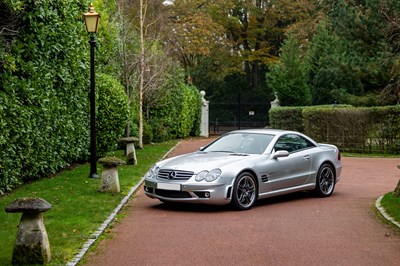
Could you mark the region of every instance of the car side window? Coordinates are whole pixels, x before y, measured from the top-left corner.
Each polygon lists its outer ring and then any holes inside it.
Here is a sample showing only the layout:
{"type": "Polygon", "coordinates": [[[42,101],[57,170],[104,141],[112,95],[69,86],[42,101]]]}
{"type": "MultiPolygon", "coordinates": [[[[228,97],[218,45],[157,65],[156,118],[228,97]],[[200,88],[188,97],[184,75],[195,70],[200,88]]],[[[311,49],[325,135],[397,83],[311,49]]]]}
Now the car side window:
{"type": "Polygon", "coordinates": [[[288,151],[289,152],[293,152],[316,146],[314,144],[303,137],[296,134],[288,134],[279,138],[274,147],[275,151],[284,150],[288,151]]]}

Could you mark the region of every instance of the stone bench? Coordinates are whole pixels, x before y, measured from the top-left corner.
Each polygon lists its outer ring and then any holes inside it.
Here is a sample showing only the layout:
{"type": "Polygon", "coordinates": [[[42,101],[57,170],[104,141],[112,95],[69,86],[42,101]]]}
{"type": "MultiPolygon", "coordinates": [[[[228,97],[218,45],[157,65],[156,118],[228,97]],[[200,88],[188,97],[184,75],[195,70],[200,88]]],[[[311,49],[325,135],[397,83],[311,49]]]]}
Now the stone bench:
{"type": "Polygon", "coordinates": [[[15,265],[44,264],[51,260],[51,255],[50,246],[47,233],[44,225],[42,213],[51,209],[52,205],[40,198],[20,198],[22,199],[17,199],[4,210],[9,213],[13,213],[22,212],[22,216],[18,228],[17,238],[14,247],[12,259],[12,264],[15,265]]]}
{"type": "Polygon", "coordinates": [[[126,137],[119,140],[126,146],[125,153],[126,157],[127,155],[127,163],[131,165],[136,165],[137,163],[137,159],[135,149],[135,142],[138,142],[139,140],[138,138],[132,137],[126,137]]]}
{"type": "Polygon", "coordinates": [[[99,190],[100,192],[104,192],[119,193],[120,191],[120,187],[119,180],[118,171],[117,167],[121,165],[126,165],[125,161],[119,159],[115,157],[105,157],[100,159],[99,158],[98,162],[103,165],[103,168],[99,190]]]}

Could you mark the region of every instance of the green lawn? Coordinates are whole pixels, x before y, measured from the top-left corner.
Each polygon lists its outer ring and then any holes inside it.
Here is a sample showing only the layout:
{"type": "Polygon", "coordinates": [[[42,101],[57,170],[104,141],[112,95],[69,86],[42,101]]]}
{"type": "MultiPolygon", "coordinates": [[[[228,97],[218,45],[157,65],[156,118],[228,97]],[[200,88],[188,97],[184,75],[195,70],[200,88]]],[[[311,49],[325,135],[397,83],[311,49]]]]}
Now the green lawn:
{"type": "MultiPolygon", "coordinates": [[[[0,212],[0,219],[1,223],[0,232],[0,265],[11,265],[12,252],[21,213],[6,213],[5,209],[14,199],[25,197],[40,197],[52,204],[52,209],[44,213],[44,219],[51,247],[52,259],[49,265],[63,265],[73,258],[90,236],[98,228],[129,192],[141,179],[150,166],[164,156],[170,149],[176,145],[178,141],[171,141],[147,146],[142,149],[137,150],[138,165],[133,165],[120,166],[118,169],[121,192],[117,194],[99,193],[98,190],[100,179],[89,179],[89,164],[81,165],[69,170],[64,171],[51,178],[46,178],[23,186],[0,198],[0,207],[4,210],[0,212]]],[[[117,151],[111,155],[123,159],[123,151],[117,151]]],[[[102,166],[98,164],[98,174],[101,175],[102,166]]]]}
{"type": "Polygon", "coordinates": [[[386,194],[382,197],[381,204],[384,208],[387,214],[388,214],[395,220],[399,223],[400,223],[400,198],[395,197],[393,196],[393,192],[390,192],[386,194]]]}

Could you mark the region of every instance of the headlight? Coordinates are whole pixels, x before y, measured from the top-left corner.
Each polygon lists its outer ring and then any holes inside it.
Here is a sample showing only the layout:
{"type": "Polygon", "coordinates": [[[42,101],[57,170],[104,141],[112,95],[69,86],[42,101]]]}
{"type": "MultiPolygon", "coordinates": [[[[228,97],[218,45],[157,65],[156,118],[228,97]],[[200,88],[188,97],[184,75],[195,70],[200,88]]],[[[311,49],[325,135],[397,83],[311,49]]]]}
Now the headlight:
{"type": "Polygon", "coordinates": [[[211,182],[217,179],[221,174],[221,170],[219,169],[215,169],[211,171],[206,175],[205,179],[207,182],[211,182]]]}
{"type": "Polygon", "coordinates": [[[199,181],[206,180],[207,182],[211,182],[215,180],[220,177],[220,176],[222,172],[220,169],[215,169],[209,172],[207,171],[202,171],[196,175],[195,180],[199,182],[199,181]]]}
{"type": "Polygon", "coordinates": [[[196,181],[200,181],[204,180],[206,176],[208,173],[208,171],[202,171],[196,175],[195,179],[196,181]]]}
{"type": "Polygon", "coordinates": [[[150,179],[152,178],[156,178],[158,174],[159,168],[158,166],[154,165],[153,165],[146,174],[145,177],[146,178],[150,179]]]}

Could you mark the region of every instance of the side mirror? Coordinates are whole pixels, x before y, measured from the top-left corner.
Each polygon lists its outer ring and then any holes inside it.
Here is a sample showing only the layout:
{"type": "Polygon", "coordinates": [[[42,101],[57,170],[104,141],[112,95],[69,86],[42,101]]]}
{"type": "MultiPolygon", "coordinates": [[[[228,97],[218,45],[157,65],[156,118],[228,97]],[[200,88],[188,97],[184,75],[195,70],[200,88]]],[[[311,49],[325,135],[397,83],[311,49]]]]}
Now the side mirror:
{"type": "Polygon", "coordinates": [[[289,152],[285,150],[280,150],[274,153],[276,154],[273,155],[273,159],[282,158],[280,157],[285,157],[289,156],[289,152]]]}

